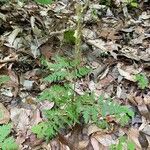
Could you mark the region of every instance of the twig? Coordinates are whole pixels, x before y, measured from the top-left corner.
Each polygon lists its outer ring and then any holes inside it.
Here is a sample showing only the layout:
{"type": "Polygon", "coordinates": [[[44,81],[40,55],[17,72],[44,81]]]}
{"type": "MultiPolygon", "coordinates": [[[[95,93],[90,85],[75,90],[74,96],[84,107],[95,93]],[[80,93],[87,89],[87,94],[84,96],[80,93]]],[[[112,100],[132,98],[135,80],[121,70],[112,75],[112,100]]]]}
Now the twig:
{"type": "Polygon", "coordinates": [[[0,60],[0,63],[5,63],[12,62],[16,61],[18,57],[13,57],[15,58],[12,58],[0,60]]]}
{"type": "Polygon", "coordinates": [[[97,77],[107,68],[108,64],[106,64],[104,65],[99,67],[93,71],[90,75],[90,80],[93,80],[95,83],[97,81],[97,77]]]}

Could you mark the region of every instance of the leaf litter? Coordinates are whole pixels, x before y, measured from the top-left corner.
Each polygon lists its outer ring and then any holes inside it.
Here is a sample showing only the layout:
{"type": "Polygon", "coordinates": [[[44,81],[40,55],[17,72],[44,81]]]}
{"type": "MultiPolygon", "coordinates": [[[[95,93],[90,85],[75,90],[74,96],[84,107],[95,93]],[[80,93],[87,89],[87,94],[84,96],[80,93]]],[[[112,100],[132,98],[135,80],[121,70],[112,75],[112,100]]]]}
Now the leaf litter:
{"type": "MultiPolygon", "coordinates": [[[[108,130],[102,130],[96,126],[91,124],[84,128],[75,127],[73,132],[68,133],[63,131],[59,136],[47,143],[39,139],[30,131],[33,124],[37,124],[45,118],[43,112],[44,109],[52,109],[56,105],[52,102],[46,101],[39,103],[36,97],[47,85],[41,84],[42,72],[39,56],[42,55],[49,59],[58,52],[69,56],[72,55],[72,50],[73,46],[66,43],[64,44],[63,34],[67,31],[75,30],[75,25],[76,17],[74,9],[74,1],[63,0],[61,1],[56,1],[47,7],[38,5],[34,2],[25,3],[21,1],[5,3],[0,6],[0,59],[0,75],[8,75],[10,79],[7,84],[2,83],[0,93],[1,114],[5,114],[0,119],[0,124],[7,124],[10,119],[13,124],[13,136],[15,137],[20,149],[52,149],[69,150],[71,146],[74,149],[92,149],[96,150],[101,149],[107,149],[113,144],[117,144],[119,137],[126,135],[128,139],[132,141],[135,145],[136,149],[150,149],[149,121],[150,105],[149,78],[150,64],[149,66],[150,56],[150,49],[149,38],[150,40],[149,28],[150,22],[149,1],[139,2],[140,11],[138,8],[131,8],[126,5],[122,5],[123,0],[117,0],[112,3],[113,7],[109,4],[101,4],[97,1],[89,1],[89,7],[85,13],[83,21],[84,25],[82,32],[83,43],[82,47],[84,56],[90,66],[92,66],[93,70],[88,79],[80,80],[76,83],[75,91],[81,96],[86,88],[98,95],[102,94],[106,97],[112,97],[117,102],[131,107],[135,112],[135,116],[125,128],[118,126],[112,116],[107,116],[107,121],[112,122],[112,128],[108,130]],[[146,88],[141,90],[134,76],[144,73],[148,80],[146,88]]],[[[83,5],[86,2],[82,1],[83,5]]]]}

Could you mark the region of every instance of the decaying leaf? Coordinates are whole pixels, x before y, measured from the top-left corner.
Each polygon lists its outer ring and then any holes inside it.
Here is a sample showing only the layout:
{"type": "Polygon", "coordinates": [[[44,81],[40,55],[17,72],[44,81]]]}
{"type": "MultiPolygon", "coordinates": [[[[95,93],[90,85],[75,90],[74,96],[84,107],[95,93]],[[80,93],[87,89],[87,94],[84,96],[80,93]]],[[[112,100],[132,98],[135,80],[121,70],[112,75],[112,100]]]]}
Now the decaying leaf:
{"type": "Polygon", "coordinates": [[[9,122],[10,118],[10,113],[9,112],[1,102],[0,104],[0,124],[7,124],[9,122]]]}
{"type": "Polygon", "coordinates": [[[121,76],[122,76],[126,79],[130,81],[135,82],[135,75],[139,73],[141,70],[141,68],[135,69],[134,70],[134,66],[124,66],[120,63],[118,63],[117,66],[119,72],[121,76]],[[125,69],[122,69],[123,66],[125,69]]]}
{"type": "Polygon", "coordinates": [[[107,147],[113,144],[116,144],[116,142],[113,138],[112,135],[104,133],[99,133],[96,135],[94,135],[94,137],[98,142],[107,147]]]}
{"type": "Polygon", "coordinates": [[[11,108],[10,113],[10,117],[12,121],[15,126],[17,131],[23,131],[21,132],[26,133],[27,129],[29,128],[30,122],[29,118],[31,114],[31,110],[29,110],[22,108],[18,109],[20,108],[11,108]]]}
{"type": "Polygon", "coordinates": [[[142,149],[141,145],[138,139],[139,135],[139,130],[135,128],[131,128],[128,132],[127,134],[129,139],[130,140],[134,142],[137,149],[142,149]]]}

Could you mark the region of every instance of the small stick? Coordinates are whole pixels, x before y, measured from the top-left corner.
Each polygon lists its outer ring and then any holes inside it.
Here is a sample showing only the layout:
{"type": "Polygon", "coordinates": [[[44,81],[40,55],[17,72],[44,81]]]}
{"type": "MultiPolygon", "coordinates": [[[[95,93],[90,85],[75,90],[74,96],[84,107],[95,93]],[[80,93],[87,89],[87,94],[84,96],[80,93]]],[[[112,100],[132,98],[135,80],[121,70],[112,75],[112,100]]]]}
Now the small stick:
{"type": "Polygon", "coordinates": [[[95,83],[97,81],[97,77],[105,70],[108,65],[109,64],[104,64],[106,65],[100,66],[93,71],[90,75],[90,77],[89,75],[91,81],[92,79],[95,83]]]}
{"type": "Polygon", "coordinates": [[[0,63],[4,63],[13,62],[17,60],[16,56],[15,58],[6,59],[2,60],[0,60],[0,63]]]}

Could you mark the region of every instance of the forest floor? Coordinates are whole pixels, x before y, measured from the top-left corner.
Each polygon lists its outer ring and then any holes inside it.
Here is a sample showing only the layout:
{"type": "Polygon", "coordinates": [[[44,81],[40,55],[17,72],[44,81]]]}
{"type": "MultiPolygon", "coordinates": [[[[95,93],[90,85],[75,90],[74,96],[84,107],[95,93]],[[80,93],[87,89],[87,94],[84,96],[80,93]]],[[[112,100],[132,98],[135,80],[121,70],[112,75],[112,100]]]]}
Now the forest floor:
{"type": "MultiPolygon", "coordinates": [[[[113,144],[118,144],[119,137],[126,136],[128,140],[133,142],[136,149],[142,150],[150,149],[150,58],[150,1],[148,0],[137,2],[137,8],[129,4],[124,4],[119,0],[114,1],[110,4],[106,2],[102,4],[97,0],[91,0],[86,10],[83,15],[82,40],[81,49],[82,53],[82,57],[86,62],[86,64],[92,68],[92,72],[87,77],[77,80],[77,89],[75,89],[78,94],[82,94],[85,88],[97,95],[103,95],[107,98],[110,97],[115,101],[121,105],[125,105],[134,111],[135,115],[126,126],[122,127],[110,115],[106,120],[111,124],[111,128],[107,129],[101,129],[92,123],[85,126],[80,131],[75,125],[74,130],[67,132],[63,132],[48,142],[38,138],[31,131],[31,127],[45,120],[41,112],[45,109],[52,109],[55,103],[48,101],[38,101],[37,96],[47,85],[40,80],[43,78],[42,68],[43,69],[40,59],[41,55],[45,57],[48,61],[56,54],[63,55],[72,58],[74,50],[74,45],[72,37],[65,39],[64,34],[68,30],[71,35],[76,29],[76,15],[75,6],[78,1],[62,0],[59,1],[55,1],[50,5],[41,5],[33,2],[11,1],[7,3],[0,2],[0,76],[9,76],[10,80],[6,83],[0,80],[0,110],[4,115],[0,119],[0,124],[4,125],[11,121],[13,127],[11,133],[15,140],[21,150],[43,150],[69,150],[71,145],[76,150],[107,150],[113,144]]],[[[116,150],[127,149],[123,146],[124,147],[116,150]]],[[[84,5],[84,0],[80,4],[84,5]]]]}

